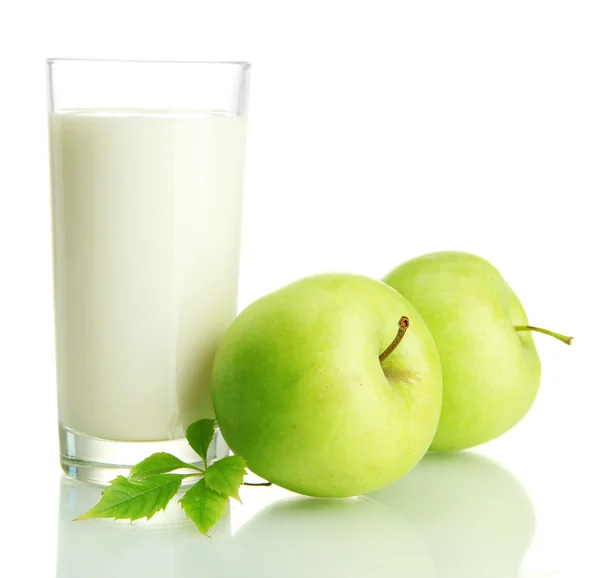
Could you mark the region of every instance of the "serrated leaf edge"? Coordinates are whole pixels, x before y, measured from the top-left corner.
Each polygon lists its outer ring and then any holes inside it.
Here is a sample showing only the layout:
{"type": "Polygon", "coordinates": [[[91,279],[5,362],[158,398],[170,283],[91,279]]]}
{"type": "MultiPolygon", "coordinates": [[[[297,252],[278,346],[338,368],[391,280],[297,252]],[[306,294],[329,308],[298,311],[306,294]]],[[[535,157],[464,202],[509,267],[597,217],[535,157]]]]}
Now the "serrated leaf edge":
{"type": "Polygon", "coordinates": [[[213,491],[220,494],[236,500],[242,505],[242,501],[239,495],[239,489],[243,483],[243,479],[247,473],[247,465],[245,460],[241,456],[237,456],[228,456],[219,460],[215,462],[209,467],[207,469],[205,473],[204,479],[207,487],[213,491]],[[215,471],[219,472],[223,477],[225,477],[222,473],[217,464],[223,460],[227,460],[229,458],[238,458],[242,463],[235,467],[241,467],[243,471],[242,476],[242,480],[236,489],[235,494],[230,494],[224,493],[210,484],[209,480],[207,480],[206,475],[211,468],[215,471]]]}
{"type": "MultiPolygon", "coordinates": [[[[148,521],[157,513],[166,509],[166,507],[176,495],[180,488],[184,477],[182,474],[161,474],[166,475],[173,476],[173,479],[166,482],[161,486],[155,486],[138,495],[133,498],[130,497],[129,500],[133,499],[138,498],[154,490],[162,488],[170,483],[179,482],[172,495],[164,506],[160,508],[151,514],[144,516],[143,515],[137,518],[132,518],[127,516],[120,518],[113,516],[108,516],[88,515],[100,505],[105,492],[110,486],[109,486],[102,492],[102,496],[99,502],[89,510],[72,521],[83,521],[93,519],[106,519],[121,520],[128,519],[132,521],[145,517],[148,521]]],[[[122,476],[118,476],[109,483],[112,484],[120,478],[133,485],[141,485],[141,483],[122,476]]],[[[105,508],[105,510],[118,507],[128,501],[128,500],[123,500],[123,501],[105,508]]]]}
{"type": "Polygon", "coordinates": [[[130,472],[126,479],[132,482],[139,482],[144,481],[151,477],[162,475],[174,472],[175,470],[187,468],[199,471],[198,468],[181,460],[172,454],[165,452],[155,452],[131,468],[130,472]],[[178,461],[178,465],[169,470],[139,474],[133,472],[134,469],[144,462],[158,455],[165,455],[178,461]]]}
{"type": "Polygon", "coordinates": [[[206,484],[205,478],[203,478],[186,491],[185,495],[180,499],[178,501],[187,518],[191,521],[202,534],[207,537],[213,539],[208,533],[221,519],[226,512],[227,504],[228,506],[229,499],[226,495],[215,491],[206,484]],[[203,530],[194,519],[190,517],[188,513],[184,507],[183,502],[185,498],[191,490],[201,484],[203,481],[205,489],[214,494],[218,497],[224,499],[225,510],[210,526],[203,530]]]}
{"type": "Polygon", "coordinates": [[[207,458],[207,453],[213,438],[217,423],[215,419],[205,418],[192,423],[186,429],[185,436],[187,441],[190,446],[201,458],[206,468],[208,467],[207,458]],[[189,430],[199,422],[211,422],[212,430],[211,438],[205,448],[200,445],[198,448],[195,447],[197,444],[190,442],[189,430]]]}

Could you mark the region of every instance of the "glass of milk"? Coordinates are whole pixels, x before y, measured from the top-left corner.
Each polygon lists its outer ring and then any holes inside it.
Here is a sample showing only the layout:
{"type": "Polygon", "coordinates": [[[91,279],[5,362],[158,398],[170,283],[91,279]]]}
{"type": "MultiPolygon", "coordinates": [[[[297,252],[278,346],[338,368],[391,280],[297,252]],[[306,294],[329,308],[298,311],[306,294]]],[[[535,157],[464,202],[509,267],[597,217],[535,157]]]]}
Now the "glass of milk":
{"type": "MultiPolygon", "coordinates": [[[[49,59],[49,127],[51,167],[57,383],[61,462],[64,471],[74,477],[105,484],[151,453],[165,450],[191,463],[200,461],[184,439],[186,427],[198,419],[214,417],[210,396],[210,378],[214,354],[221,337],[236,314],[248,92],[250,64],[242,62],[161,62],[49,59]]],[[[209,452],[213,460],[227,455],[227,448],[217,431],[209,452]]]]}

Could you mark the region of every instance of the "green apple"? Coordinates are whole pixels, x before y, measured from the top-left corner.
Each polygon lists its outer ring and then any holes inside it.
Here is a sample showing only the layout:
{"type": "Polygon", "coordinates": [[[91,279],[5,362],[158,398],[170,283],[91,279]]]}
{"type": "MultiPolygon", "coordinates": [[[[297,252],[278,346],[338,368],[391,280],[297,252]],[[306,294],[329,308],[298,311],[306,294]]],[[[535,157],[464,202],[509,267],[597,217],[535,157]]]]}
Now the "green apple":
{"type": "Polygon", "coordinates": [[[568,343],[571,338],[529,326],[525,312],[519,300],[498,271],[486,260],[468,253],[447,251],[429,254],[411,260],[394,269],[384,280],[408,299],[417,309],[427,324],[435,340],[441,358],[444,386],[443,405],[438,431],[430,449],[442,451],[460,450],[478,445],[500,436],[521,420],[532,406],[540,385],[540,362],[530,330],[535,330],[550,334],[568,343]]]}
{"type": "Polygon", "coordinates": [[[324,497],[346,497],[375,490],[399,478],[417,464],[431,443],[439,420],[442,394],[441,367],[433,338],[419,314],[407,300],[383,282],[356,275],[344,274],[326,274],[303,279],[258,300],[243,311],[227,330],[217,351],[213,372],[211,392],[216,415],[222,433],[233,452],[245,458],[251,470],[273,483],[302,494],[324,497]]]}
{"type": "Polygon", "coordinates": [[[516,577],[535,533],[536,521],[534,508],[526,490],[512,474],[490,459],[470,452],[455,453],[429,453],[406,477],[369,496],[393,508],[416,529],[430,552],[437,571],[435,575],[447,578],[501,578],[516,577]]]}

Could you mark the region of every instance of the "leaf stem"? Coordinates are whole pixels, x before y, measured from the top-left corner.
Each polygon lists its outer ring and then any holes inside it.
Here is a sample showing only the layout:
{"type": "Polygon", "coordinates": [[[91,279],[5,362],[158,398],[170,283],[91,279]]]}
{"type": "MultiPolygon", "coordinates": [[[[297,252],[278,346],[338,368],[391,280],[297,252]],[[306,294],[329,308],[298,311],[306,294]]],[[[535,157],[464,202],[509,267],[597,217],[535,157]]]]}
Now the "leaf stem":
{"type": "Polygon", "coordinates": [[[201,470],[200,470],[196,473],[182,474],[180,474],[186,478],[198,476],[198,477],[202,477],[205,476],[205,472],[201,470]]]}
{"type": "Polygon", "coordinates": [[[515,331],[532,331],[537,332],[551,336],[559,340],[568,345],[571,345],[575,337],[570,336],[566,336],[546,329],[527,325],[528,326],[514,326],[515,331]]]}
{"type": "Polygon", "coordinates": [[[383,363],[396,348],[403,338],[409,326],[409,318],[403,315],[398,322],[398,331],[396,336],[392,342],[383,353],[380,354],[379,358],[379,362],[383,363]]]}

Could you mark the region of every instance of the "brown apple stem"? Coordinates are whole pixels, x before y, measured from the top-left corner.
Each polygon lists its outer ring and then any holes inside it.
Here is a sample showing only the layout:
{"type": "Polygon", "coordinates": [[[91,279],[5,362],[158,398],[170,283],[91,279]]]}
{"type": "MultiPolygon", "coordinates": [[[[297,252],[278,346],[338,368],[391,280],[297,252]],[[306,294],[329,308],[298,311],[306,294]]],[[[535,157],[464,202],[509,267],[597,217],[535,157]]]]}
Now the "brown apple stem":
{"type": "Polygon", "coordinates": [[[533,331],[548,335],[553,337],[559,340],[568,345],[571,345],[574,339],[574,337],[562,335],[552,331],[542,328],[531,326],[516,326],[513,328],[517,331],[533,331]]]}
{"type": "Polygon", "coordinates": [[[383,353],[380,354],[379,359],[380,363],[383,363],[396,348],[403,338],[409,326],[409,320],[407,316],[402,316],[399,321],[398,326],[399,328],[396,336],[392,342],[383,353]]]}
{"type": "Polygon", "coordinates": [[[273,484],[270,482],[253,483],[247,482],[243,482],[243,485],[250,486],[270,486],[273,484]]]}

